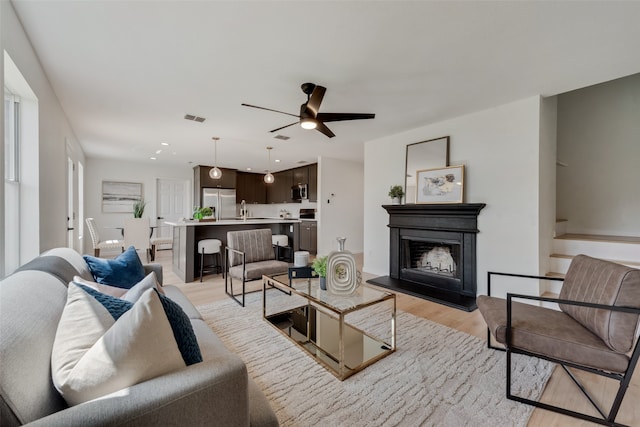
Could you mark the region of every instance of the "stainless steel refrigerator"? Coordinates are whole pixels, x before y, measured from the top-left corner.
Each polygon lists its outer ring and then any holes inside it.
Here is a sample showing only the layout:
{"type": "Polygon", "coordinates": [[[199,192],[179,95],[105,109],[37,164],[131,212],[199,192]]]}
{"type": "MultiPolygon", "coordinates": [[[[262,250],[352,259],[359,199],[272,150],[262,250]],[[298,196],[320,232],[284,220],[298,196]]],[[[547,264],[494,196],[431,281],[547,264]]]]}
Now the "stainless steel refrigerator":
{"type": "Polygon", "coordinates": [[[208,207],[215,208],[215,216],[216,220],[229,219],[236,219],[236,189],[202,188],[202,207],[208,207]]]}

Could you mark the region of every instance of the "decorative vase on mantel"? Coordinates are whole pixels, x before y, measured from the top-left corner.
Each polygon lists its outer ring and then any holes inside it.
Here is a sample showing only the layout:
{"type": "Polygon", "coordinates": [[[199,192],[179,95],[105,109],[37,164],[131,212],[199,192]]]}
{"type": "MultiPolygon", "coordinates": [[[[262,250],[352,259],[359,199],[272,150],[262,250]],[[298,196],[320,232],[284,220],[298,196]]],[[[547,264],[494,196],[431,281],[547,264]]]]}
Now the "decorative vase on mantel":
{"type": "Polygon", "coordinates": [[[392,199],[392,205],[400,205],[402,200],[402,198],[400,197],[395,197],[393,198],[392,199]]]}
{"type": "Polygon", "coordinates": [[[354,292],[358,285],[358,277],[354,256],[351,252],[344,249],[346,237],[337,237],[339,247],[338,251],[334,251],[329,254],[327,260],[327,275],[326,279],[328,292],[338,295],[348,295],[354,292]]]}

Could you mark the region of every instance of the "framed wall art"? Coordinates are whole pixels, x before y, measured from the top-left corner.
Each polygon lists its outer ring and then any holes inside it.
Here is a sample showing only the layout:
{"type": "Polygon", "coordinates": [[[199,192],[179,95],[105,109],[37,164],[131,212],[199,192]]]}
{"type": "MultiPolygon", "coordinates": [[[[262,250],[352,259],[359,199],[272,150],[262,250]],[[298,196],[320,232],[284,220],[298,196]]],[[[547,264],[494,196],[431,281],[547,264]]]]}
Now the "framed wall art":
{"type": "Polygon", "coordinates": [[[406,203],[417,203],[417,194],[416,179],[417,171],[434,168],[440,168],[449,166],[449,136],[446,136],[425,141],[409,144],[406,147],[405,180],[405,199],[406,203]]]}
{"type": "Polygon", "coordinates": [[[142,183],[123,182],[113,181],[102,181],[102,213],[134,213],[134,204],[142,199],[142,183]]]}
{"type": "Polygon", "coordinates": [[[417,192],[416,203],[422,204],[437,203],[463,203],[464,185],[464,164],[457,166],[452,166],[444,168],[426,169],[417,171],[417,192]]]}

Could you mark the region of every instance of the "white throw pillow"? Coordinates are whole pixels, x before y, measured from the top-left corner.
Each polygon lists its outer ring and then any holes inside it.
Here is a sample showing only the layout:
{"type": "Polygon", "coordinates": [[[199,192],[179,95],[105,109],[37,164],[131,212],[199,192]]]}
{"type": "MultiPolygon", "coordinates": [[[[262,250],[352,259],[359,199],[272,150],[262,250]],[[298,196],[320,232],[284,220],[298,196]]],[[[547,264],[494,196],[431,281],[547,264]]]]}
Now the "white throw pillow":
{"type": "MultiPolygon", "coordinates": [[[[119,313],[116,321],[108,309],[76,284],[70,282],[67,302],[57,330],[52,353],[52,374],[54,384],[69,405],[75,405],[167,373],[181,369],[186,366],[159,296],[153,289],[146,290],[137,302],[123,314],[119,313]]],[[[131,303],[112,301],[115,305],[131,303]]],[[[124,309],[116,307],[116,311],[124,309]]]]}
{"type": "Polygon", "coordinates": [[[122,288],[98,283],[86,280],[78,276],[74,276],[73,282],[85,285],[101,293],[126,300],[133,303],[138,300],[141,295],[148,289],[155,288],[162,294],[164,294],[164,292],[158,284],[155,272],[151,272],[140,281],[129,289],[122,288]]]}

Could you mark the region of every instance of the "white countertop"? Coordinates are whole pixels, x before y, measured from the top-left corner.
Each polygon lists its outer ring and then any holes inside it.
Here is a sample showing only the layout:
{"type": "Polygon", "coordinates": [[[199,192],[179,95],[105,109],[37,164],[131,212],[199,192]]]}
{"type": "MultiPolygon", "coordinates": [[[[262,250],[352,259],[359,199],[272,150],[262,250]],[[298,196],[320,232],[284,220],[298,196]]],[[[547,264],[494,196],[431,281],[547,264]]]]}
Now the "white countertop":
{"type": "Polygon", "coordinates": [[[175,226],[219,226],[230,225],[253,224],[263,224],[286,223],[298,223],[301,221],[298,219],[285,219],[277,218],[270,219],[266,218],[252,219],[250,218],[246,220],[233,220],[205,221],[201,222],[193,220],[182,221],[174,222],[165,222],[165,224],[175,226]]]}

